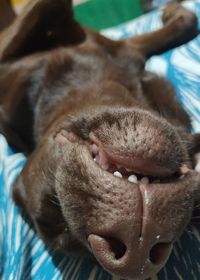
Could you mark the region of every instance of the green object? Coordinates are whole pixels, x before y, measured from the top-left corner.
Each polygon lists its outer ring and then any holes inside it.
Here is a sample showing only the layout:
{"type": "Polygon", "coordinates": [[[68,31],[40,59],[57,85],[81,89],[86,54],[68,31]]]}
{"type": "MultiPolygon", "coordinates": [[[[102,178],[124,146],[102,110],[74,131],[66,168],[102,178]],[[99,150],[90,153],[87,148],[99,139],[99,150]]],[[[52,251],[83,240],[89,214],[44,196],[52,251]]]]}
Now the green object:
{"type": "Polygon", "coordinates": [[[115,26],[121,23],[135,18],[144,13],[140,5],[140,0],[90,0],[85,3],[75,6],[74,11],[75,9],[75,16],[78,21],[82,24],[86,26],[94,29],[99,30],[109,27],[115,26]]]}

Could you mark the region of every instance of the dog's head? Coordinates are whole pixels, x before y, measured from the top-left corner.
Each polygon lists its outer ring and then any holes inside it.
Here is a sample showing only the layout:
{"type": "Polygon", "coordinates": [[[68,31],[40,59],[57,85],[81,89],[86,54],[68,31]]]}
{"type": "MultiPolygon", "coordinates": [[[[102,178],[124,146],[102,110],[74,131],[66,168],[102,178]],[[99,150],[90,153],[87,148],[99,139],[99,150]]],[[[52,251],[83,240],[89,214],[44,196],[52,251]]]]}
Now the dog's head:
{"type": "MultiPolygon", "coordinates": [[[[199,136],[191,136],[181,124],[188,123],[187,116],[177,103],[170,104],[170,99],[162,99],[166,119],[159,115],[160,109],[155,99],[160,97],[153,90],[152,95],[148,93],[151,81],[143,79],[143,74],[149,76],[142,71],[139,85],[143,87],[144,92],[140,92],[139,98],[133,97],[121,81],[90,85],[87,89],[93,92],[86,95],[81,83],[74,93],[77,98],[76,102],[67,96],[61,100],[59,91],[66,87],[66,81],[56,68],[66,72],[66,67],[54,68],[50,65],[50,70],[45,68],[45,75],[31,76],[29,87],[20,87],[20,90],[41,89],[58,97],[59,102],[46,115],[45,106],[50,101],[37,98],[34,125],[37,138],[37,143],[14,187],[14,199],[18,205],[25,207],[32,218],[37,230],[48,246],[68,252],[81,251],[85,248],[109,271],[123,277],[142,279],[154,274],[161,269],[168,259],[174,242],[182,233],[191,218],[194,207],[199,200],[199,191],[200,175],[192,169],[195,165],[194,156],[198,149],[199,136]],[[87,98],[90,98],[90,106],[87,105],[87,98]]],[[[2,85],[7,85],[11,73],[17,69],[18,62],[26,55],[25,62],[33,65],[33,57],[28,58],[28,54],[39,52],[41,58],[45,49],[53,49],[58,46],[78,44],[83,41],[86,36],[83,29],[73,20],[70,6],[64,1],[57,1],[53,4],[48,1],[39,0],[29,5],[25,14],[10,29],[3,37],[5,44],[1,47],[1,62],[10,61],[6,67],[11,67],[6,80],[1,80],[2,85]],[[14,45],[14,34],[21,35],[14,45]],[[14,67],[10,60],[18,60],[14,67]],[[55,27],[51,21],[56,16],[55,27]],[[68,12],[63,15],[63,10],[68,12]]],[[[87,71],[81,63],[90,63],[88,59],[79,61],[78,67],[70,57],[71,67],[67,67],[67,72],[77,70],[87,71]]],[[[111,60],[107,56],[108,63],[104,65],[101,73],[112,73],[111,60]]],[[[118,54],[120,73],[123,73],[123,52],[118,54]]],[[[63,65],[64,57],[56,64],[63,65]]],[[[162,90],[162,84],[157,89],[162,90]]],[[[28,76],[29,72],[23,74],[28,76]]]]}
{"type": "Polygon", "coordinates": [[[161,269],[169,257],[174,241],[180,236],[190,220],[195,205],[198,201],[199,174],[191,170],[192,164],[185,141],[176,129],[166,121],[147,111],[135,108],[127,110],[117,109],[109,109],[79,116],[67,123],[65,122],[60,126],[56,124],[52,132],[42,139],[37,149],[33,152],[16,184],[14,191],[15,199],[20,204],[25,206],[32,218],[39,232],[48,245],[66,252],[87,248],[96,258],[104,268],[113,273],[123,277],[138,278],[145,278],[161,269]]]}

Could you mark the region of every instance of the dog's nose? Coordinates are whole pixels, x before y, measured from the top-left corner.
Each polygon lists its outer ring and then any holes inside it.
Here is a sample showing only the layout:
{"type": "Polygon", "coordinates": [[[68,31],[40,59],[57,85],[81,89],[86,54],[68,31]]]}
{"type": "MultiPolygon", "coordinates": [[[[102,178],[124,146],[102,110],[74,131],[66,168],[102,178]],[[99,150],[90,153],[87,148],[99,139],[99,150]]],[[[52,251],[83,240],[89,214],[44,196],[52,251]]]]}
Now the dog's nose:
{"type": "Polygon", "coordinates": [[[98,233],[88,235],[88,240],[91,250],[96,258],[106,270],[121,277],[133,279],[145,279],[156,274],[166,263],[171,252],[173,243],[186,226],[191,216],[191,209],[187,205],[192,203],[191,199],[188,195],[188,191],[190,179],[178,180],[174,183],[162,184],[140,184],[140,191],[142,198],[142,203],[138,204],[142,210],[140,218],[136,219],[136,212],[130,212],[130,216],[124,216],[117,220],[107,222],[107,229],[105,224],[98,233]]]}
{"type": "MultiPolygon", "coordinates": [[[[120,233],[114,233],[115,237],[104,237],[97,235],[93,234],[89,235],[88,240],[91,247],[92,251],[96,258],[101,264],[104,268],[113,274],[122,277],[133,279],[146,279],[146,278],[156,274],[163,266],[166,262],[171,252],[172,247],[171,243],[164,242],[160,242],[160,236],[156,235],[153,239],[149,234],[143,241],[143,237],[141,237],[136,240],[132,238],[131,234],[127,234],[126,239],[121,239],[120,233]]],[[[125,227],[123,230],[126,231],[125,227]]]]}

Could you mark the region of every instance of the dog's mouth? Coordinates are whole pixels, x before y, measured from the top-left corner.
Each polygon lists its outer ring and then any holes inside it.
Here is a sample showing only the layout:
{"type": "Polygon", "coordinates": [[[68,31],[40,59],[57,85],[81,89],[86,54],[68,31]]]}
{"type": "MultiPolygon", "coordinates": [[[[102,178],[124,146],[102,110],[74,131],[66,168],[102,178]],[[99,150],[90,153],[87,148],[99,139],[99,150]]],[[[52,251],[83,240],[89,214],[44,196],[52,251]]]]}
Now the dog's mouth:
{"type": "Polygon", "coordinates": [[[132,156],[127,156],[122,154],[116,153],[112,153],[112,148],[110,152],[110,150],[105,148],[102,144],[95,136],[92,132],[90,135],[91,144],[90,145],[90,152],[93,159],[102,169],[110,173],[119,178],[124,179],[131,183],[144,184],[152,184],[169,183],[174,182],[178,179],[183,179],[185,172],[182,172],[181,168],[173,172],[164,166],[160,166],[150,159],[141,158],[132,156]]]}
{"type": "MultiPolygon", "coordinates": [[[[113,149],[108,148],[95,136],[93,132],[89,134],[89,141],[82,141],[70,133],[64,131],[59,135],[66,137],[60,139],[66,147],[65,139],[74,144],[72,162],[78,162],[77,169],[87,180],[87,203],[79,199],[78,209],[82,204],[83,210],[79,213],[88,213],[85,217],[81,215],[81,221],[83,221],[85,239],[83,241],[86,246],[90,249],[99,262],[108,270],[113,273],[124,276],[131,275],[138,275],[140,270],[144,265],[145,273],[148,277],[151,272],[157,272],[165,263],[171,251],[172,244],[184,229],[191,218],[194,191],[192,185],[196,181],[195,176],[197,176],[186,167],[179,166],[178,170],[170,170],[164,165],[160,166],[150,158],[145,159],[137,157],[130,157],[123,153],[113,153],[113,149]],[[135,268],[131,267],[134,260],[135,268]]],[[[60,189],[63,198],[64,193],[64,188],[60,189]]],[[[74,182],[70,182],[68,177],[68,184],[73,185],[74,182]]],[[[65,203],[62,197],[60,201],[65,203]]],[[[74,215],[77,219],[77,211],[74,215]]],[[[82,187],[81,182],[77,185],[82,187]]]]}

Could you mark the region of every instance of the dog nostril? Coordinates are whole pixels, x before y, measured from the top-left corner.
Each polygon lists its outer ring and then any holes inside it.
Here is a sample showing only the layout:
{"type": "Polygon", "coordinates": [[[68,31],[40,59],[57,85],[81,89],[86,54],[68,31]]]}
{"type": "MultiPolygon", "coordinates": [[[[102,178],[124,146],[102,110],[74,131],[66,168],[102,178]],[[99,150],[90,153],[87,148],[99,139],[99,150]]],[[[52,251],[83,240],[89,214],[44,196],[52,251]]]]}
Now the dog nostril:
{"type": "Polygon", "coordinates": [[[109,245],[110,249],[110,250],[114,255],[115,259],[119,260],[121,258],[125,255],[127,249],[125,245],[126,244],[124,244],[119,240],[115,238],[112,238],[108,237],[106,238],[105,238],[109,245]]]}
{"type": "Polygon", "coordinates": [[[150,261],[155,265],[159,265],[164,263],[168,257],[172,247],[173,246],[169,243],[159,243],[155,245],[154,245],[151,250],[150,253],[150,261]]]}

